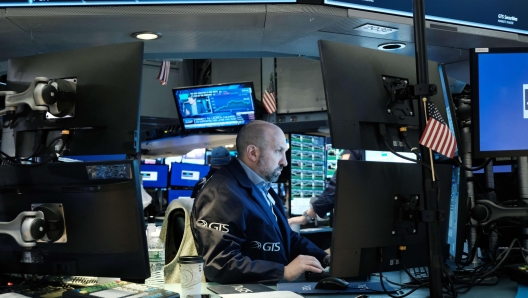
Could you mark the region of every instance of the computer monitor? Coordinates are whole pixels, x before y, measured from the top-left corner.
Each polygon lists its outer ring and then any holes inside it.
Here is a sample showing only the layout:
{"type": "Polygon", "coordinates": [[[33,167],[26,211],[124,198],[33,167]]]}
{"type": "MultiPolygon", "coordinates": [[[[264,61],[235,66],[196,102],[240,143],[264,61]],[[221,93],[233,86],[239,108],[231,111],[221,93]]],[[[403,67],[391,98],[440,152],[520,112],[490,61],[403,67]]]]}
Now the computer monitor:
{"type": "Polygon", "coordinates": [[[338,161],[342,158],[342,155],[345,150],[343,149],[333,148],[332,145],[327,143],[326,146],[326,153],[327,162],[326,175],[327,179],[328,179],[332,178],[334,174],[337,169],[337,165],[338,161]]]}
{"type": "MultiPolygon", "coordinates": [[[[38,147],[40,142],[47,145],[65,129],[70,130],[68,143],[63,155],[82,155],[137,154],[139,150],[139,106],[143,59],[143,42],[128,43],[79,49],[54,53],[48,53],[8,60],[7,81],[7,89],[20,93],[26,91],[36,77],[46,77],[50,79],[61,79],[74,80],[76,85],[74,101],[75,105],[74,111],[71,115],[60,118],[49,117],[49,113],[39,113],[31,111],[28,106],[20,106],[15,115],[16,125],[12,125],[14,141],[8,141],[12,134],[3,134],[2,150],[12,156],[30,157],[38,147]],[[6,148],[6,144],[16,144],[16,148],[6,148]]],[[[4,124],[8,120],[4,117],[4,124]]]]}
{"type": "MultiPolygon", "coordinates": [[[[43,204],[53,205],[63,212],[65,234],[57,242],[51,243],[38,242],[30,249],[20,246],[13,237],[0,233],[0,273],[13,273],[46,275],[116,277],[131,280],[142,280],[150,276],[139,176],[139,162],[130,160],[81,163],[49,163],[34,167],[0,166],[0,222],[9,222],[15,219],[21,212],[33,210],[43,204]]],[[[60,225],[61,220],[47,226],[51,229],[60,225]]]]}
{"type": "Polygon", "coordinates": [[[179,119],[183,130],[188,132],[213,129],[220,130],[231,128],[240,127],[253,120],[255,120],[254,89],[252,82],[244,82],[240,83],[233,83],[202,86],[197,86],[174,88],[173,93],[175,99],[179,119]]]}
{"type": "Polygon", "coordinates": [[[171,168],[171,173],[170,184],[171,186],[190,187],[194,187],[197,182],[207,175],[210,169],[210,166],[204,165],[191,164],[181,163],[172,163],[171,168]]]}
{"type": "Polygon", "coordinates": [[[416,156],[414,153],[408,152],[399,152],[398,154],[403,156],[409,159],[406,159],[402,158],[389,151],[381,151],[365,150],[365,161],[387,162],[410,163],[417,163],[412,161],[411,160],[416,160],[416,156]]]}
{"type": "MultiPolygon", "coordinates": [[[[332,143],[333,147],[354,150],[388,150],[381,138],[379,125],[384,123],[386,132],[385,141],[397,151],[410,151],[404,144],[399,134],[399,127],[408,126],[407,137],[411,147],[417,146],[420,134],[418,130],[418,104],[423,104],[415,100],[405,100],[399,96],[401,90],[394,87],[399,86],[417,84],[415,58],[381,51],[328,41],[319,40],[319,49],[332,143]],[[392,103],[389,100],[395,92],[398,95],[392,103]]],[[[428,61],[429,78],[430,84],[436,84],[438,91],[431,99],[445,120],[445,106],[437,62],[428,61]]]]}
{"type": "Polygon", "coordinates": [[[168,165],[160,164],[153,165],[147,164],[142,164],[140,170],[142,179],[143,187],[148,188],[166,188],[168,185],[168,177],[169,169],[168,165]]]}
{"type": "Polygon", "coordinates": [[[173,200],[181,198],[190,198],[193,190],[169,190],[168,195],[168,203],[170,204],[173,200]]]}
{"type": "Polygon", "coordinates": [[[305,134],[290,133],[289,138],[290,150],[290,158],[289,162],[290,166],[291,185],[290,190],[290,206],[289,210],[290,216],[302,215],[302,213],[310,208],[310,198],[319,196],[325,190],[326,174],[326,161],[325,140],[324,136],[309,135],[305,134]]]}
{"type": "Polygon", "coordinates": [[[473,125],[472,133],[473,157],[482,158],[520,156],[528,156],[528,138],[518,137],[528,129],[528,48],[478,48],[470,50],[470,68],[472,117],[471,121],[473,125]]]}
{"type": "MultiPolygon", "coordinates": [[[[332,238],[330,275],[341,278],[366,277],[372,273],[379,272],[380,268],[378,248],[383,248],[383,271],[389,271],[400,270],[402,262],[409,267],[427,266],[427,256],[425,228],[425,224],[417,224],[415,215],[412,220],[407,216],[414,207],[420,207],[423,211],[424,203],[421,181],[422,169],[420,165],[403,163],[370,162],[349,160],[341,160],[338,165],[336,198],[334,208],[333,234],[332,238]],[[399,246],[406,246],[407,250],[401,260],[396,253],[399,246]],[[398,219],[405,218],[410,219],[402,224],[398,219]],[[405,212],[398,212],[400,206],[404,207],[405,212]],[[417,202],[413,199],[418,196],[417,202]]],[[[446,211],[449,207],[450,183],[440,183],[439,208],[446,211]]],[[[451,165],[434,165],[440,181],[448,181],[451,177],[451,165]]],[[[447,221],[440,223],[440,237],[446,240],[447,226],[447,221]]]]}

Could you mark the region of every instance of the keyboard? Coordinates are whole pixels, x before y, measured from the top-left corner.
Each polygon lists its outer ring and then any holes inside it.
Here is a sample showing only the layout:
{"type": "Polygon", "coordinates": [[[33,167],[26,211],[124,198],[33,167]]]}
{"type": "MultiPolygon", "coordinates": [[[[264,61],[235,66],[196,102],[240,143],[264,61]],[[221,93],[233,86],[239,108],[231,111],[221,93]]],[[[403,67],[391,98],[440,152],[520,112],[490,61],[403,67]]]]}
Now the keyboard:
{"type": "MultiPolygon", "coordinates": [[[[416,279],[420,281],[426,282],[429,278],[428,267],[416,267],[412,268],[408,268],[409,273],[416,279]]],[[[404,270],[400,271],[401,282],[404,283],[416,283],[413,279],[406,274],[404,270]]]]}
{"type": "Polygon", "coordinates": [[[98,277],[78,276],[72,276],[71,278],[67,279],[64,280],[65,283],[74,287],[81,287],[92,286],[97,285],[98,281],[98,277]]]}

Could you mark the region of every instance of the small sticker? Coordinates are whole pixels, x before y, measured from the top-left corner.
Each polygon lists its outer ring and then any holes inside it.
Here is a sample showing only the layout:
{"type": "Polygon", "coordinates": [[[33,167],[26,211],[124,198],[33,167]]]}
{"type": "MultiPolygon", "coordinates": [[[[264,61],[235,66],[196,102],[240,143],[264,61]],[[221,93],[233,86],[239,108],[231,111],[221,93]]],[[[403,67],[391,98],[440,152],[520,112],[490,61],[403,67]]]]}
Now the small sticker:
{"type": "Polygon", "coordinates": [[[476,48],[475,51],[477,53],[485,53],[489,52],[489,48],[476,48]]]}

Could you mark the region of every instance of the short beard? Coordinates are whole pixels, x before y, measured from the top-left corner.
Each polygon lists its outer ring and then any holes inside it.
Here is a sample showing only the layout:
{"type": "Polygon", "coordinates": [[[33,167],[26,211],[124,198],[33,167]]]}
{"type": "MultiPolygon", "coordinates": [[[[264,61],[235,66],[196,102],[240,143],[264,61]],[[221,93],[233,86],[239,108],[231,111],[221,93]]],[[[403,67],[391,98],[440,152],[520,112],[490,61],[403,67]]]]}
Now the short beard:
{"type": "MultiPolygon", "coordinates": [[[[277,181],[280,176],[281,175],[276,173],[276,172],[283,169],[283,167],[281,166],[279,166],[272,171],[268,173],[262,173],[261,171],[262,176],[261,177],[267,182],[271,182],[273,183],[277,181]]],[[[266,160],[261,156],[260,156],[257,162],[257,166],[260,170],[260,167],[264,164],[266,160]]]]}

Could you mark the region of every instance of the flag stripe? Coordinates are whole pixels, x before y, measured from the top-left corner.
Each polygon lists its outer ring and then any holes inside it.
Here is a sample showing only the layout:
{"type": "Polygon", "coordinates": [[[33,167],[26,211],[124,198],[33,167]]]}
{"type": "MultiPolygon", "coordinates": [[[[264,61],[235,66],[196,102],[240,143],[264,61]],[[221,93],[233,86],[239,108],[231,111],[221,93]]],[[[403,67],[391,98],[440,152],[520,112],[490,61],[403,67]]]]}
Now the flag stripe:
{"type": "Polygon", "coordinates": [[[444,124],[431,117],[428,122],[420,140],[419,143],[448,157],[453,158],[456,146],[456,140],[447,126],[444,124]]]}

